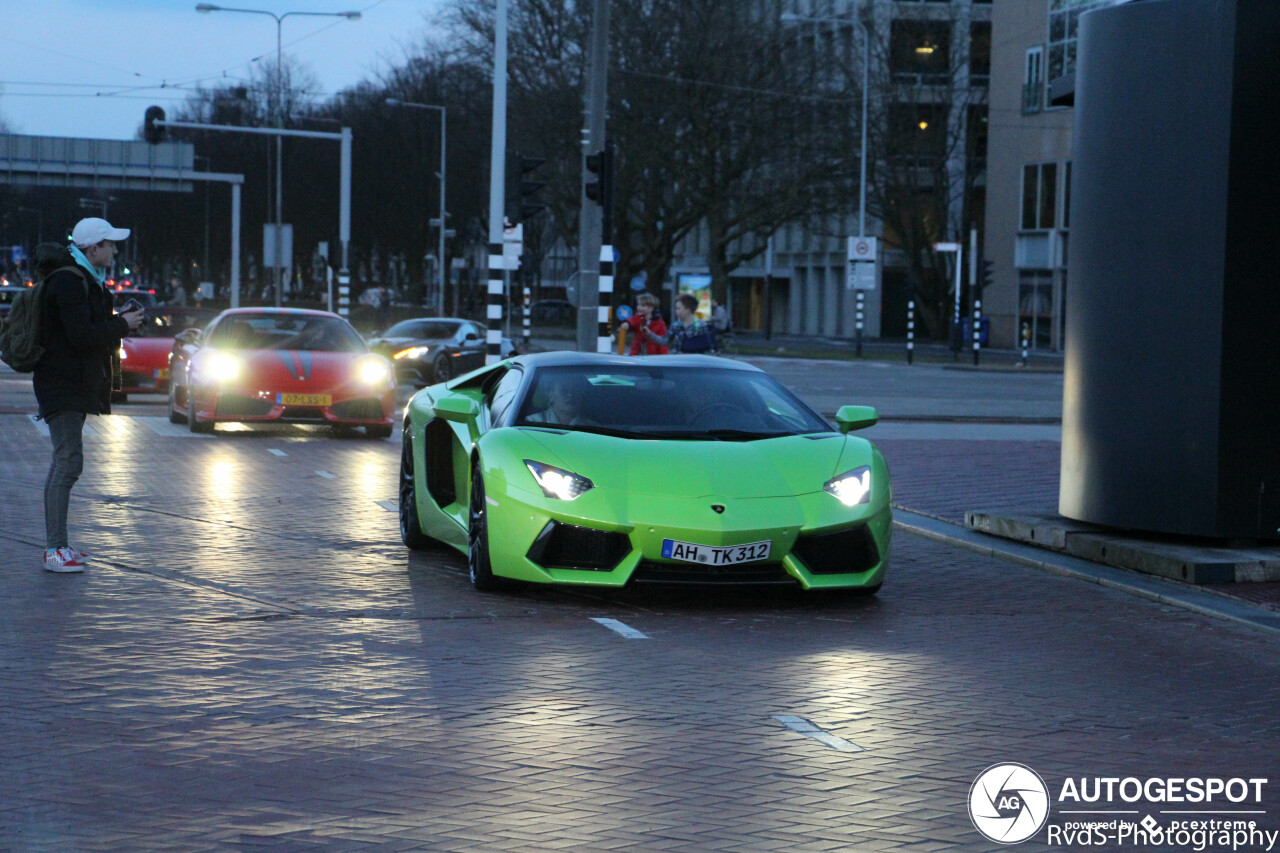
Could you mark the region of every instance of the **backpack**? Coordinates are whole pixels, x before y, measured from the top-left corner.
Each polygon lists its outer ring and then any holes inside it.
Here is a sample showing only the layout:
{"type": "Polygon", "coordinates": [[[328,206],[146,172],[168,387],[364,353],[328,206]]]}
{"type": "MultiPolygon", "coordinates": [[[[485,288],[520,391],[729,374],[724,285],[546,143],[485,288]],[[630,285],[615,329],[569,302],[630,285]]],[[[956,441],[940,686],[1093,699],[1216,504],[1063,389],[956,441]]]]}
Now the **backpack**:
{"type": "MultiPolygon", "coordinates": [[[[64,247],[57,246],[60,252],[49,251],[44,258],[37,261],[37,268],[40,277],[36,283],[15,296],[6,319],[0,325],[0,359],[18,373],[29,373],[34,371],[46,351],[42,343],[46,282],[54,273],[69,270],[76,272],[85,283],[87,296],[89,291],[86,273],[75,263],[54,267],[52,261],[73,260],[64,247]]],[[[37,249],[38,253],[47,247],[43,245],[37,249]]]]}

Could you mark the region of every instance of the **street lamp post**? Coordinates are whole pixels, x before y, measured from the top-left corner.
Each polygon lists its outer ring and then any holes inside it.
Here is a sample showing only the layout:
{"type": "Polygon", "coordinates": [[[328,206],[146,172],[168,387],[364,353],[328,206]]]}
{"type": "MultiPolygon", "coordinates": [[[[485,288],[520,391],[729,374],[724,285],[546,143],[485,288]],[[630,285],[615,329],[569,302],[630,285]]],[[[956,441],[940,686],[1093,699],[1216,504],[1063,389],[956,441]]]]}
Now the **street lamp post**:
{"type": "MultiPolygon", "coordinates": [[[[283,19],[290,16],[340,17],[352,21],[361,19],[360,11],[332,12],[291,11],[280,14],[264,10],[224,7],[207,3],[198,3],[195,8],[197,12],[204,13],[220,11],[267,15],[275,19],[277,26],[277,94],[276,127],[283,130],[284,106],[284,88],[282,62],[282,27],[283,19]]],[[[283,136],[277,133],[276,172],[276,200],[274,270],[274,302],[276,306],[281,306],[284,278],[282,228],[282,194],[283,136]]]]}
{"type": "MultiPolygon", "coordinates": [[[[439,228],[437,270],[438,286],[443,310],[443,305],[445,290],[445,281],[446,195],[446,107],[405,101],[394,98],[387,98],[385,102],[388,106],[432,110],[438,110],[440,114],[440,156],[439,179],[440,183],[439,214],[439,228]]],[[[457,313],[457,295],[455,291],[454,304],[454,313],[457,313]]]]}

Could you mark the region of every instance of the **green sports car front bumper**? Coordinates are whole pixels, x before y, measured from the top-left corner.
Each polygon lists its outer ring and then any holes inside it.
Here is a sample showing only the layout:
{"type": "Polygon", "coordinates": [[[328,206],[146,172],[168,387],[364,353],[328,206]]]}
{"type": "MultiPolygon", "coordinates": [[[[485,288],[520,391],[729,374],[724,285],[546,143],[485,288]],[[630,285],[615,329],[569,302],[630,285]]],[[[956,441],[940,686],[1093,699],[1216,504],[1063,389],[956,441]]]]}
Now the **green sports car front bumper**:
{"type": "Polygon", "coordinates": [[[598,487],[571,501],[553,499],[508,483],[500,495],[489,499],[489,556],[495,574],[521,581],[619,587],[635,582],[761,584],[797,585],[805,589],[878,587],[884,575],[891,537],[891,511],[886,501],[847,508],[826,491],[783,497],[729,498],[714,495],[652,498],[638,502],[636,496],[598,487]],[[704,560],[671,558],[672,550],[701,556],[704,560]],[[671,548],[670,542],[706,546],[698,549],[671,548]]]}

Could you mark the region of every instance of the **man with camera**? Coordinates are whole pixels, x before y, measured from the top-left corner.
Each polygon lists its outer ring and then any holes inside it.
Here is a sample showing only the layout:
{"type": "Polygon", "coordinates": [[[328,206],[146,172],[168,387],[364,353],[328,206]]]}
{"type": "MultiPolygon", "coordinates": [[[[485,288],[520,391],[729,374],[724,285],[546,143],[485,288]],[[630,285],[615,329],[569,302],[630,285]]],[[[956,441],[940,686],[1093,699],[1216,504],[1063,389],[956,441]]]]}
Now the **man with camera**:
{"type": "Polygon", "coordinates": [[[37,259],[37,273],[46,277],[43,294],[41,342],[46,351],[33,372],[33,385],[39,408],[39,417],[47,422],[54,451],[44,490],[46,543],[42,568],[58,573],[83,572],[87,555],[69,546],[67,526],[70,492],[83,470],[83,429],[87,415],[109,414],[113,373],[112,360],[125,336],[140,329],[144,321],[144,310],[136,302],[120,314],[114,314],[112,297],[104,283],[117,251],[116,243],[127,238],[131,231],[114,227],[99,217],[79,220],[72,231],[70,245],[48,247],[37,259]]]}

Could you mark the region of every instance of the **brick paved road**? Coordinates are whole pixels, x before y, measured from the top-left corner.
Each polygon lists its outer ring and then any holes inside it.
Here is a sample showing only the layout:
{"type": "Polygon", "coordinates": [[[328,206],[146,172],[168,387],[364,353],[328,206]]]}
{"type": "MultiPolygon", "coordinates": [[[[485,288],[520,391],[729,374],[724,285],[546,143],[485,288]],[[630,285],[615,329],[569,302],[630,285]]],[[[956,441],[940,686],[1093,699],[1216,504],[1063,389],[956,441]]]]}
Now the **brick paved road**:
{"type": "MultiPolygon", "coordinates": [[[[87,474],[73,500],[78,543],[106,558],[81,577],[39,572],[39,493],[47,458],[46,440],[24,414],[0,415],[0,446],[6,457],[0,537],[0,850],[990,850],[966,817],[964,803],[976,773],[998,760],[1030,763],[1053,787],[1067,776],[1272,776],[1280,733],[1280,658],[1274,638],[1093,586],[1034,572],[904,534],[896,537],[893,573],[877,600],[771,595],[575,594],[547,589],[479,596],[466,583],[464,559],[450,552],[409,553],[396,543],[395,515],[376,502],[394,499],[397,444],[300,428],[226,431],[211,438],[162,435],[167,425],[142,409],[92,423],[87,474]],[[774,716],[800,716],[863,751],[841,752],[783,727],[774,716]],[[649,638],[628,640],[592,619],[616,619],[649,638]]],[[[1004,489],[1002,453],[984,443],[885,439],[901,502],[928,503],[951,488],[1004,489]],[[958,461],[938,468],[939,449],[958,461]]],[[[1050,456],[1049,442],[1023,442],[1029,453],[1050,456]]],[[[939,503],[921,508],[946,518],[954,509],[939,503]]]]}

